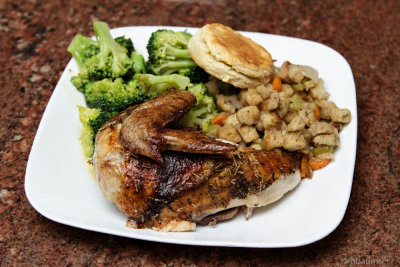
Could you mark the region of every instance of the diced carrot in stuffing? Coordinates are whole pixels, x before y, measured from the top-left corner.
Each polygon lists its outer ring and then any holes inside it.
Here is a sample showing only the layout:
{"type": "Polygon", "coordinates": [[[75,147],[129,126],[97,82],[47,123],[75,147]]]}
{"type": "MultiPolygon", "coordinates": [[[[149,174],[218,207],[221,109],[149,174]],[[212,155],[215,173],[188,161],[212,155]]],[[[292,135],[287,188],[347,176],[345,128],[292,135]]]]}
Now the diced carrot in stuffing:
{"type": "Polygon", "coordinates": [[[228,117],[224,114],[219,114],[217,115],[211,120],[211,124],[218,125],[222,125],[227,118],[228,117]]]}
{"type": "Polygon", "coordinates": [[[321,115],[319,107],[316,105],[315,104],[314,112],[315,110],[315,114],[318,120],[321,118],[321,115]]]}
{"type": "Polygon", "coordinates": [[[282,87],[282,83],[280,78],[277,74],[276,76],[274,76],[272,84],[273,85],[273,89],[279,92],[281,91],[282,87]]]}
{"type": "Polygon", "coordinates": [[[301,160],[300,168],[301,178],[303,178],[307,177],[308,160],[308,156],[307,154],[303,154],[301,160]]]}
{"type": "Polygon", "coordinates": [[[321,169],[325,167],[329,164],[331,160],[329,159],[325,159],[311,158],[308,163],[309,165],[312,170],[316,170],[321,169]]]}

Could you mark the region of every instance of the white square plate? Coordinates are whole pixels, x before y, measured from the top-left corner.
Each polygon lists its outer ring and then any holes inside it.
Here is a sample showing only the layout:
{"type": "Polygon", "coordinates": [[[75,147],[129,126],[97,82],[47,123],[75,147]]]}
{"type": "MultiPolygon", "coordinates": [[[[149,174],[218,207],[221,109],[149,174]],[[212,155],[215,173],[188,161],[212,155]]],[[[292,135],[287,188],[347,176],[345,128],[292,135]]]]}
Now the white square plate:
{"type": "MultiPolygon", "coordinates": [[[[78,138],[82,128],[78,117],[77,105],[84,105],[84,98],[70,82],[70,78],[77,73],[78,69],[74,59],[69,62],[58,83],[45,110],[32,147],[26,170],[25,183],[26,194],[32,206],[45,217],[60,223],[84,229],[132,238],[169,243],[214,246],[265,247],[289,247],[305,245],[316,241],[326,236],[336,228],[343,218],[348,202],[351,190],[356,151],[357,127],[357,115],[355,85],[350,66],[344,58],[334,50],[324,45],[314,42],[295,38],[259,33],[241,32],[265,47],[277,61],[275,66],[280,66],[286,59],[296,64],[308,65],[317,69],[333,101],[341,108],[348,108],[352,115],[352,120],[340,134],[341,143],[335,154],[335,160],[324,169],[314,172],[313,180],[304,179],[297,188],[284,196],[281,200],[266,207],[256,209],[251,219],[246,221],[242,213],[229,221],[218,223],[215,227],[198,226],[194,232],[174,233],[165,233],[148,230],[131,229],[126,227],[126,216],[104,198],[85,159],[78,138]]],[[[197,29],[176,27],[144,27],[121,27],[111,31],[114,37],[122,35],[132,38],[137,51],[147,56],[146,45],[151,33],[158,29],[187,30],[191,33],[195,33],[197,29]]]]}

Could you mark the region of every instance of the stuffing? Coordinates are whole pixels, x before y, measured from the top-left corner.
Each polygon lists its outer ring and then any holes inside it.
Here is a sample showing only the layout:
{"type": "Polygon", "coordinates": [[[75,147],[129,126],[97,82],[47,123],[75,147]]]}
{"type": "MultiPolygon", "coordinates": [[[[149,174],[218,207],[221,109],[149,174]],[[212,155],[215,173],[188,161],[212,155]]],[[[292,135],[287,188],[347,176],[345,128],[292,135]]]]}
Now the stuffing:
{"type": "Polygon", "coordinates": [[[217,137],[221,139],[237,143],[241,142],[242,139],[241,138],[237,131],[235,126],[231,124],[226,124],[218,128],[217,133],[217,137]]]}
{"type": "Polygon", "coordinates": [[[335,134],[321,134],[323,135],[318,135],[313,138],[313,143],[316,145],[323,145],[334,146],[338,146],[339,144],[339,140],[335,134]]]}
{"type": "Polygon", "coordinates": [[[282,131],[272,128],[273,129],[266,130],[264,133],[264,141],[265,149],[267,150],[271,150],[275,148],[279,148],[283,146],[284,142],[284,138],[282,132],[282,131]]]}
{"type": "Polygon", "coordinates": [[[301,132],[288,132],[290,133],[286,133],[283,138],[283,146],[285,150],[292,151],[301,150],[307,147],[308,145],[304,137],[301,132]]]}
{"type": "Polygon", "coordinates": [[[289,98],[286,97],[282,95],[279,95],[279,102],[278,109],[276,111],[281,119],[282,118],[283,118],[290,109],[290,102],[289,98]]]}
{"type": "Polygon", "coordinates": [[[305,124],[301,116],[297,116],[293,118],[289,124],[288,123],[287,130],[288,132],[292,132],[301,130],[305,128],[305,124]]]}
{"type": "Polygon", "coordinates": [[[278,74],[281,79],[286,82],[289,82],[289,67],[290,63],[289,61],[285,61],[281,66],[279,70],[279,73],[278,74]]]}
{"type": "Polygon", "coordinates": [[[330,112],[330,116],[332,121],[335,122],[345,123],[349,123],[351,119],[351,115],[349,110],[347,109],[332,108],[330,112]]]}
{"type": "Polygon", "coordinates": [[[322,100],[318,101],[316,101],[316,103],[319,107],[320,112],[321,116],[322,119],[329,120],[332,118],[330,116],[332,108],[333,109],[337,109],[336,104],[330,101],[322,100]]]}
{"type": "Polygon", "coordinates": [[[231,104],[237,109],[239,109],[243,107],[243,106],[247,106],[247,103],[243,104],[242,102],[237,95],[232,95],[227,97],[231,104]]]}
{"type": "Polygon", "coordinates": [[[308,130],[310,129],[304,129],[302,130],[301,131],[303,136],[307,143],[310,143],[313,137],[310,131],[308,130]]]}
{"type": "Polygon", "coordinates": [[[210,93],[216,96],[218,108],[228,116],[221,127],[217,131],[217,137],[236,143],[240,146],[247,146],[258,150],[262,149],[271,150],[277,148],[282,148],[289,151],[297,151],[312,156],[315,150],[319,151],[324,146],[330,147],[330,151],[322,153],[323,157],[332,158],[334,147],[339,145],[339,132],[351,119],[350,110],[338,108],[335,103],[328,101],[329,94],[323,87],[323,80],[318,77],[318,73],[313,76],[305,70],[304,66],[295,65],[287,61],[276,71],[281,80],[281,89],[276,89],[271,82],[248,88],[242,88],[237,95],[226,96],[219,94],[220,90],[215,79],[207,83],[210,93]]]}
{"type": "Polygon", "coordinates": [[[278,93],[282,96],[283,96],[287,98],[293,95],[294,93],[294,91],[291,85],[287,84],[282,84],[282,88],[280,92],[278,93]]]}
{"type": "Polygon", "coordinates": [[[289,123],[296,117],[298,113],[296,111],[292,110],[291,110],[283,117],[285,118],[283,118],[286,123],[289,123]]]}
{"type": "Polygon", "coordinates": [[[308,129],[312,136],[314,137],[321,134],[334,134],[336,128],[327,122],[323,121],[319,122],[314,122],[308,129]]]}
{"type": "Polygon", "coordinates": [[[236,114],[238,121],[243,124],[250,125],[256,124],[259,119],[260,115],[260,113],[259,109],[255,106],[246,106],[248,107],[241,108],[236,114]]]}
{"type": "Polygon", "coordinates": [[[304,78],[304,76],[301,70],[297,65],[291,64],[290,63],[288,71],[288,75],[290,80],[291,81],[295,83],[300,83],[304,78]]]}
{"type": "Polygon", "coordinates": [[[266,101],[266,109],[270,111],[276,109],[278,107],[279,103],[279,95],[277,91],[273,91],[269,97],[266,101]]]}
{"type": "Polygon", "coordinates": [[[257,150],[262,150],[262,146],[259,144],[257,144],[253,142],[254,143],[251,143],[250,147],[251,147],[257,150]]]}
{"type": "Polygon", "coordinates": [[[262,96],[258,93],[256,89],[248,89],[248,91],[244,93],[244,96],[247,102],[250,106],[256,106],[262,102],[263,100],[262,96]]]}
{"type": "Polygon", "coordinates": [[[206,86],[208,90],[208,93],[212,95],[212,96],[216,96],[221,93],[220,92],[216,78],[209,81],[210,82],[205,83],[206,86]]]}
{"type": "Polygon", "coordinates": [[[309,127],[310,125],[318,120],[315,114],[315,105],[314,103],[304,102],[302,105],[301,109],[298,114],[302,119],[306,126],[309,127]]]}
{"type": "Polygon", "coordinates": [[[272,93],[274,91],[271,83],[270,83],[266,85],[261,85],[257,87],[256,86],[256,90],[261,96],[264,100],[268,98],[272,93]]]}
{"type": "Polygon", "coordinates": [[[251,143],[250,147],[251,147],[257,150],[262,150],[263,148],[263,140],[260,138],[259,138],[255,140],[251,143]]]}
{"type": "Polygon", "coordinates": [[[286,130],[288,125],[283,121],[281,121],[280,128],[282,130],[286,130]]]}
{"type": "Polygon", "coordinates": [[[236,127],[240,126],[240,123],[237,118],[236,114],[232,114],[228,116],[224,123],[226,124],[230,124],[236,127]]]}
{"type": "Polygon", "coordinates": [[[320,80],[316,86],[310,89],[310,94],[313,99],[318,100],[326,100],[328,99],[330,95],[323,87],[323,81],[321,78],[320,80]]]}
{"type": "Polygon", "coordinates": [[[216,96],[217,100],[217,105],[219,109],[223,111],[229,113],[227,114],[231,114],[235,113],[236,108],[235,107],[231,102],[229,96],[225,96],[225,95],[220,94],[216,96]]]}
{"type": "Polygon", "coordinates": [[[282,121],[276,112],[269,112],[267,111],[260,116],[260,120],[262,123],[263,128],[265,129],[276,126],[282,121]]]}
{"type": "Polygon", "coordinates": [[[238,130],[242,138],[245,143],[249,143],[259,138],[259,135],[255,127],[243,125],[243,126],[240,127],[239,130],[238,130]]]}
{"type": "Polygon", "coordinates": [[[259,131],[263,131],[264,129],[263,125],[261,120],[258,120],[256,125],[256,129],[259,131]]]}

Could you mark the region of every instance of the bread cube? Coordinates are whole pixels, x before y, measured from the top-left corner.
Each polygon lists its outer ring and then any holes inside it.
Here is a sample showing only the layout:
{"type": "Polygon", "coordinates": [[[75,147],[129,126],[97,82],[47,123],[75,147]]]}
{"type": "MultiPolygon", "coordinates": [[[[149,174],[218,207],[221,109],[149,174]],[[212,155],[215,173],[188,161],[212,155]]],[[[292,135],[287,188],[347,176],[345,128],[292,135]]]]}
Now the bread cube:
{"type": "Polygon", "coordinates": [[[267,99],[271,95],[274,90],[273,91],[273,87],[271,83],[270,83],[266,85],[261,85],[257,87],[256,86],[256,91],[260,94],[263,99],[267,99]]]}
{"type": "Polygon", "coordinates": [[[278,108],[279,102],[279,96],[278,92],[274,90],[266,101],[266,109],[270,111],[275,109],[278,108]]]}
{"type": "Polygon", "coordinates": [[[252,106],[256,106],[263,101],[263,100],[262,96],[258,93],[256,89],[248,89],[248,91],[244,93],[245,98],[248,104],[252,106]]]}
{"type": "Polygon", "coordinates": [[[273,129],[269,129],[264,132],[264,141],[265,149],[270,151],[271,150],[275,148],[278,148],[283,146],[284,140],[282,133],[282,131],[272,128],[273,129]]]}
{"type": "Polygon", "coordinates": [[[260,116],[260,112],[258,108],[255,106],[247,106],[237,111],[236,115],[239,122],[246,125],[251,125],[256,124],[260,116]]]}
{"type": "Polygon", "coordinates": [[[260,119],[262,123],[264,129],[267,129],[271,127],[275,126],[279,124],[281,120],[279,116],[278,116],[276,112],[268,112],[268,111],[264,113],[260,116],[260,119]]]}
{"type": "Polygon", "coordinates": [[[288,125],[287,127],[287,131],[292,132],[298,131],[303,129],[305,128],[305,124],[301,116],[295,116],[288,125]]]}
{"type": "Polygon", "coordinates": [[[323,135],[318,135],[313,138],[313,143],[317,145],[323,145],[334,146],[338,146],[339,144],[339,137],[334,134],[321,134],[323,135]]]}
{"type": "Polygon", "coordinates": [[[218,138],[236,143],[238,143],[242,140],[240,136],[237,131],[235,126],[231,124],[226,124],[218,128],[217,133],[218,138]]]}
{"type": "Polygon", "coordinates": [[[313,137],[322,134],[334,134],[335,132],[335,127],[328,123],[329,122],[321,121],[317,121],[319,122],[314,122],[308,129],[310,133],[311,133],[313,137]]]}
{"type": "Polygon", "coordinates": [[[289,132],[285,134],[283,138],[283,148],[289,151],[293,151],[305,149],[308,145],[304,137],[301,133],[302,132],[289,132]]]}
{"type": "Polygon", "coordinates": [[[240,127],[238,131],[242,138],[245,143],[249,143],[259,138],[259,135],[255,127],[244,125],[240,127]]]}
{"type": "Polygon", "coordinates": [[[351,121],[351,114],[349,110],[347,109],[346,109],[332,108],[330,114],[331,119],[333,122],[348,123],[351,121]]]}

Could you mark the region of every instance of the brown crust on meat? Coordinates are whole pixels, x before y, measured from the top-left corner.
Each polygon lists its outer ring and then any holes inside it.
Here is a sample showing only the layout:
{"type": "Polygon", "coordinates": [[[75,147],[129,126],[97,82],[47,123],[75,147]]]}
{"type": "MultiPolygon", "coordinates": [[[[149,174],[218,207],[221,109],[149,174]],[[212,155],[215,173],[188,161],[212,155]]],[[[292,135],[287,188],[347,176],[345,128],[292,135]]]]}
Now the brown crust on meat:
{"type": "Polygon", "coordinates": [[[175,150],[184,152],[199,153],[223,153],[235,150],[236,146],[219,141],[199,131],[195,131],[190,129],[169,129],[164,127],[170,123],[179,120],[196,102],[195,96],[189,92],[184,90],[170,89],[170,90],[156,98],[140,105],[130,110],[130,115],[126,112],[120,117],[122,124],[119,136],[120,142],[124,146],[132,153],[147,156],[160,164],[164,164],[162,152],[166,150],[175,150]]]}
{"type": "Polygon", "coordinates": [[[163,163],[163,159],[161,153],[166,148],[160,133],[161,129],[167,124],[180,118],[196,103],[196,99],[192,93],[182,90],[171,89],[159,97],[144,103],[132,111],[132,113],[123,121],[119,137],[121,142],[131,153],[144,155],[151,158],[159,163],[163,163]]]}
{"type": "MultiPolygon", "coordinates": [[[[281,151],[259,151],[249,148],[243,148],[218,154],[195,154],[170,151],[165,151],[162,156],[164,164],[160,164],[147,156],[133,153],[122,144],[120,136],[121,129],[127,120],[132,120],[132,114],[143,109],[142,105],[130,108],[114,117],[102,127],[96,137],[96,144],[93,162],[100,186],[106,198],[110,200],[131,219],[132,225],[138,228],[169,229],[191,229],[193,222],[198,221],[210,214],[232,207],[232,202],[239,200],[245,200],[265,190],[276,181],[284,179],[286,175],[293,174],[299,167],[299,154],[289,153],[281,151]],[[179,228],[179,222],[189,223],[183,227],[179,228]],[[175,222],[178,228],[171,228],[171,222],[175,222]]],[[[193,130],[181,130],[170,131],[169,136],[174,132],[176,139],[180,131],[182,139],[174,143],[179,147],[190,150],[191,141],[197,137],[193,130]],[[182,132],[187,131],[189,138],[182,132]]],[[[203,149],[207,149],[212,152],[220,150],[214,139],[204,136],[195,142],[203,143],[203,149]]],[[[166,122],[157,122],[157,133],[162,137],[166,122]]],[[[250,202],[239,205],[257,206],[258,202],[250,202]]],[[[221,142],[223,149],[227,144],[221,142]]]]}
{"type": "Polygon", "coordinates": [[[178,218],[183,221],[202,219],[200,215],[227,207],[232,199],[244,199],[249,194],[260,192],[268,187],[283,174],[289,174],[298,169],[299,160],[297,155],[281,152],[272,152],[249,150],[228,153],[227,157],[216,157],[212,158],[198,155],[174,152],[165,152],[165,166],[160,165],[144,157],[131,155],[127,153],[125,158],[126,172],[125,186],[121,190],[118,199],[118,205],[121,210],[137,223],[139,228],[149,228],[154,227],[162,229],[163,224],[178,218]]]}

